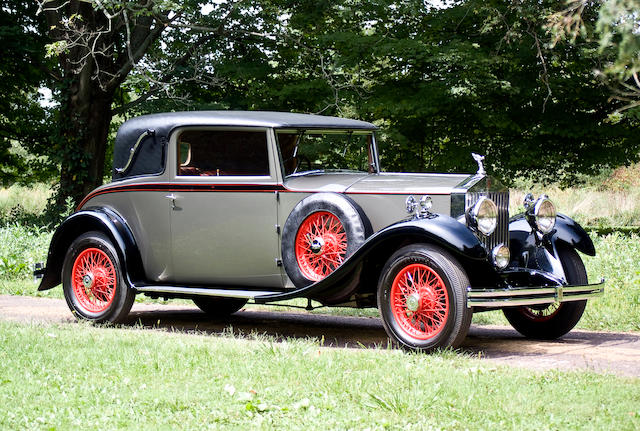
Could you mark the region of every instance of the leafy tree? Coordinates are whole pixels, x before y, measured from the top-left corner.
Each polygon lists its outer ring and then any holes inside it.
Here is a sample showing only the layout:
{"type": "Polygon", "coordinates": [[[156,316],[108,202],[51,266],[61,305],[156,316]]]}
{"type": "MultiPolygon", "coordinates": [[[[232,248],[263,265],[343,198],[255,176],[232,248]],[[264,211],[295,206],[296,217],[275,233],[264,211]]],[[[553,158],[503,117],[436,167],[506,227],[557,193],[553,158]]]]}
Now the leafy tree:
{"type": "Polygon", "coordinates": [[[217,84],[210,67],[217,61],[202,50],[203,43],[220,38],[232,45],[234,34],[257,34],[249,2],[221,3],[209,8],[209,14],[202,14],[202,8],[209,2],[202,0],[178,2],[167,0],[39,0],[41,15],[45,18],[51,42],[48,46],[49,54],[58,59],[55,87],[59,104],[53,141],[53,154],[61,169],[58,204],[68,195],[77,202],[91,190],[102,183],[109,128],[114,112],[114,103],[124,103],[116,108],[115,113],[125,112],[138,102],[160,95],[176,97],[175,87],[187,82],[217,84]],[[127,92],[135,89],[137,100],[131,100],[127,92]]]}
{"type": "MultiPolygon", "coordinates": [[[[609,89],[593,73],[611,53],[600,53],[596,43],[560,44],[550,51],[551,34],[547,30],[548,16],[564,6],[555,2],[460,1],[446,8],[429,8],[421,2],[357,1],[345,0],[328,2],[304,1],[262,2],[277,7],[277,16],[286,17],[281,26],[269,28],[274,34],[272,43],[257,48],[245,40],[219,56],[218,75],[227,84],[211,89],[184,90],[203,106],[212,99],[218,106],[231,108],[300,110],[358,117],[377,122],[383,128],[379,140],[387,169],[417,171],[441,170],[468,171],[476,169],[470,152],[486,153],[491,170],[506,179],[524,175],[571,183],[579,173],[592,173],[636,159],[640,145],[633,119],[610,116],[609,89]]],[[[594,23],[598,15],[588,11],[584,17],[594,23]]]]}
{"type": "MultiPolygon", "coordinates": [[[[590,41],[595,39],[599,46],[599,51],[613,53],[598,71],[602,78],[612,86],[613,98],[621,102],[619,112],[640,106],[640,0],[604,0],[600,2],[593,2],[585,0],[570,0],[564,9],[549,16],[549,24],[554,34],[554,43],[567,39],[574,43],[579,39],[590,41]]],[[[636,108],[633,113],[638,116],[640,111],[636,108]]]]}
{"type": "Polygon", "coordinates": [[[633,120],[610,118],[609,89],[591,71],[602,63],[595,43],[557,45],[553,51],[547,49],[550,37],[545,28],[548,16],[557,6],[557,2],[528,2],[474,1],[470,0],[447,9],[425,13],[411,8],[394,10],[398,16],[391,31],[386,29],[371,67],[381,65],[371,97],[365,107],[373,118],[386,118],[393,135],[386,153],[391,156],[389,163],[397,167],[405,160],[413,160],[417,170],[432,169],[470,170],[475,166],[468,154],[472,151],[488,154],[487,160],[494,173],[508,179],[519,175],[540,177],[569,183],[575,180],[578,173],[593,173],[606,166],[616,166],[637,158],[640,142],[633,120]]]}
{"type": "Polygon", "coordinates": [[[48,66],[44,58],[46,40],[43,25],[35,19],[36,5],[31,2],[3,0],[0,5],[0,94],[4,95],[0,108],[0,183],[7,184],[17,181],[27,182],[33,180],[44,179],[52,175],[55,167],[39,159],[30,156],[30,152],[45,152],[48,144],[47,112],[40,104],[39,86],[47,84],[48,78],[48,66]]]}
{"type": "MultiPolygon", "coordinates": [[[[588,173],[636,159],[639,147],[633,118],[610,116],[609,89],[591,72],[615,58],[613,50],[601,50],[595,40],[549,47],[555,39],[548,31],[548,17],[565,9],[556,1],[515,2],[470,0],[450,2],[446,8],[430,7],[422,1],[356,0],[266,0],[213,3],[203,0],[188,0],[180,3],[167,0],[40,0],[40,21],[26,11],[42,35],[45,27],[49,37],[49,53],[58,63],[49,69],[55,77],[55,96],[59,104],[46,142],[51,159],[61,166],[59,202],[67,195],[77,200],[102,182],[111,118],[155,111],[202,108],[291,110],[358,117],[376,122],[382,127],[380,141],[386,166],[395,170],[474,170],[470,151],[486,153],[491,170],[504,177],[541,175],[570,182],[577,172],[588,173]]],[[[580,15],[585,23],[596,26],[599,15],[590,8],[580,15]]]]}

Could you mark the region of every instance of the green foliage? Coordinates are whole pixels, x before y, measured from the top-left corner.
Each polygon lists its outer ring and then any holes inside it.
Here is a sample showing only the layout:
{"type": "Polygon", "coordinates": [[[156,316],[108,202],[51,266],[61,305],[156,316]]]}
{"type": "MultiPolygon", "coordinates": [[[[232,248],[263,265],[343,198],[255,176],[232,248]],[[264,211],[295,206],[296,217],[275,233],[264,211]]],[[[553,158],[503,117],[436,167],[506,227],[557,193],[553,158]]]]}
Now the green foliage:
{"type": "MultiPolygon", "coordinates": [[[[557,2],[490,2],[470,0],[452,3],[447,9],[430,8],[414,2],[401,3],[390,9],[385,2],[260,2],[261,7],[283,20],[256,11],[255,19],[270,37],[259,41],[240,37],[230,45],[219,39],[207,42],[205,47],[217,61],[216,73],[222,85],[211,87],[180,85],[181,91],[189,95],[195,107],[210,107],[213,99],[217,108],[288,110],[344,115],[373,121],[381,126],[378,140],[385,169],[392,171],[475,171],[470,152],[486,153],[489,170],[506,181],[517,176],[568,184],[581,180],[582,176],[638,159],[640,138],[636,132],[638,121],[629,116],[611,116],[610,90],[592,71],[611,56],[609,52],[600,53],[596,42],[575,45],[559,43],[549,50],[552,36],[547,29],[547,17],[563,6],[557,2]]],[[[582,15],[591,26],[596,24],[597,14],[592,6],[582,15]]]]}
{"type": "Polygon", "coordinates": [[[590,303],[583,318],[585,327],[607,330],[611,328],[628,331],[640,331],[640,268],[638,264],[640,260],[640,236],[634,234],[624,238],[616,233],[602,237],[597,237],[594,242],[598,254],[596,258],[585,258],[590,280],[597,281],[601,276],[607,280],[605,296],[590,303]]]}
{"type": "Polygon", "coordinates": [[[518,176],[571,184],[590,174],[639,159],[640,138],[636,131],[640,119],[632,112],[612,116],[611,91],[593,72],[611,66],[630,80],[634,69],[622,67],[637,57],[637,34],[629,31],[637,22],[636,1],[578,2],[580,23],[577,28],[586,35],[610,33],[607,43],[587,38],[571,45],[549,22],[549,17],[567,17],[564,3],[544,0],[517,2],[458,0],[437,8],[421,2],[362,1],[358,0],[318,1],[263,0],[254,2],[159,1],[148,3],[113,1],[90,2],[70,1],[54,13],[35,14],[35,4],[10,0],[2,10],[2,47],[5,51],[0,71],[15,70],[0,85],[11,85],[4,92],[17,100],[1,119],[15,132],[0,142],[0,154],[7,182],[61,168],[59,195],[52,208],[63,206],[65,195],[77,201],[110,171],[110,147],[115,125],[133,114],[186,109],[250,109],[312,112],[366,119],[382,126],[378,139],[385,169],[401,171],[475,171],[470,151],[487,154],[488,169],[506,182],[518,176]],[[44,109],[37,103],[37,88],[45,82],[55,86],[56,107],[44,109]],[[110,31],[99,36],[98,52],[87,51],[90,45],[77,45],[75,36],[95,37],[111,15],[110,31]],[[128,67],[127,21],[138,66],[128,67]],[[12,150],[16,143],[29,153],[44,156],[36,161],[12,150]],[[149,44],[140,43],[154,28],[163,28],[162,34],[153,34],[149,44]],[[48,49],[59,63],[51,65],[45,58],[48,49]],[[118,116],[109,130],[110,107],[118,116]],[[86,64],[83,75],[76,64],[86,64]]]}
{"type": "Polygon", "coordinates": [[[597,41],[600,53],[605,55],[606,61],[597,67],[597,72],[604,81],[608,82],[612,89],[612,98],[618,101],[617,107],[620,111],[629,110],[628,115],[637,120],[640,115],[640,79],[638,74],[640,70],[640,35],[638,31],[640,24],[638,13],[640,6],[639,0],[606,0],[598,2],[590,2],[586,0],[572,0],[567,2],[566,9],[551,15],[548,21],[555,38],[554,42],[567,39],[574,43],[578,41],[597,41]]]}
{"type": "Polygon", "coordinates": [[[49,243],[52,236],[50,232],[41,228],[24,226],[17,224],[0,226],[0,279],[22,279],[31,277],[34,263],[45,261],[49,243]]]}
{"type": "Polygon", "coordinates": [[[41,98],[37,88],[48,83],[47,64],[44,59],[44,47],[46,40],[43,26],[35,17],[37,3],[11,0],[0,1],[0,93],[3,98],[0,108],[0,185],[9,185],[15,182],[29,183],[50,178],[55,172],[55,167],[50,164],[46,158],[39,158],[32,155],[45,149],[48,145],[49,127],[46,123],[49,119],[47,112],[40,104],[41,98]]]}
{"type": "Polygon", "coordinates": [[[640,8],[640,1],[634,0],[609,0],[602,2],[596,28],[600,36],[600,49],[603,51],[613,47],[617,54],[614,62],[608,66],[609,71],[619,75],[622,80],[627,80],[640,71],[640,34],[638,30],[640,23],[638,12],[640,8]]]}
{"type": "Polygon", "coordinates": [[[469,171],[474,169],[469,153],[473,151],[487,155],[488,169],[508,182],[513,177],[530,176],[568,184],[575,181],[577,173],[593,173],[605,166],[615,166],[638,157],[640,140],[635,132],[636,124],[628,119],[614,124],[608,121],[610,90],[593,76],[592,70],[600,61],[594,44],[578,47],[564,45],[551,52],[545,48],[548,38],[543,27],[556,2],[520,2],[516,3],[467,1],[457,6],[420,17],[417,28],[429,29],[413,35],[409,27],[388,45],[381,45],[376,63],[386,65],[380,74],[379,84],[371,89],[372,96],[366,102],[371,118],[385,118],[392,132],[383,154],[391,169],[403,169],[405,160],[414,160],[419,170],[444,170],[469,171]]]}

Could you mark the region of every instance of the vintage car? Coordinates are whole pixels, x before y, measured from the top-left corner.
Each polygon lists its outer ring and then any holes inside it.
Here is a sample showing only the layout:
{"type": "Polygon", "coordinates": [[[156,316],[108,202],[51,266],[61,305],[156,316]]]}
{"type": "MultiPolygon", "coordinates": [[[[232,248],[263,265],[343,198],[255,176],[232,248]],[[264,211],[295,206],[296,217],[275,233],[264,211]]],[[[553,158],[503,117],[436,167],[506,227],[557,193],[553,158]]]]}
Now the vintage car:
{"type": "Polygon", "coordinates": [[[66,301],[76,318],[100,322],[123,322],[137,293],[155,297],[192,299],[197,306],[216,319],[240,310],[249,300],[259,304],[301,298],[327,306],[354,307],[378,307],[385,329],[395,344],[417,351],[459,345],[466,335],[474,312],[501,308],[512,326],[525,336],[550,339],[562,336],[577,324],[589,299],[603,294],[603,282],[590,285],[578,251],[592,256],[596,254],[591,239],[575,221],[558,213],[547,196],[525,197],[525,213],[509,218],[509,191],[484,171],[481,156],[474,155],[479,167],[477,174],[418,174],[382,172],[375,137],[376,126],[367,122],[324,116],[273,112],[205,111],[146,115],[123,123],[115,140],[113,181],[90,192],[53,235],[39,290],[51,289],[62,282],[66,301]]]}

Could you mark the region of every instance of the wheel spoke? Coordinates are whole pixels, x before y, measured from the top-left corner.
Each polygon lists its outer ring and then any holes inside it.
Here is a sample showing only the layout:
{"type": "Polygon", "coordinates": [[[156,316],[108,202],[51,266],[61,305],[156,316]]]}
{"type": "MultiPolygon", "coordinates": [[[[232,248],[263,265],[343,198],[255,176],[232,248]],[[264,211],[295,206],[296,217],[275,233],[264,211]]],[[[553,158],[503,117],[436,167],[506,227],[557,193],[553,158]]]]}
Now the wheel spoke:
{"type": "MultiPolygon", "coordinates": [[[[400,270],[393,281],[390,294],[391,298],[390,304],[396,321],[403,330],[412,337],[424,340],[434,337],[443,330],[448,317],[449,299],[444,283],[436,271],[425,264],[417,263],[408,265],[400,270]],[[413,296],[417,293],[419,300],[419,305],[417,311],[412,311],[406,306],[410,296],[413,296]]],[[[415,304],[415,299],[412,299],[412,304],[415,304]]]]}
{"type": "Polygon", "coordinates": [[[108,255],[102,250],[95,248],[89,248],[82,251],[75,259],[71,275],[71,282],[74,295],[80,306],[89,312],[95,313],[99,313],[108,309],[115,298],[116,284],[116,274],[114,265],[108,255]],[[85,276],[88,280],[85,285],[85,276]]]}
{"type": "Polygon", "coordinates": [[[541,322],[549,320],[555,316],[559,311],[562,305],[561,303],[557,303],[550,304],[541,308],[525,306],[520,308],[523,315],[532,321],[541,322]]]}
{"type": "Polygon", "coordinates": [[[346,233],[338,217],[327,211],[322,211],[311,214],[303,221],[298,231],[295,243],[296,259],[300,270],[305,277],[313,281],[317,281],[327,276],[343,263],[346,257],[347,243],[346,233]],[[311,247],[315,243],[321,243],[320,250],[311,247]]]}

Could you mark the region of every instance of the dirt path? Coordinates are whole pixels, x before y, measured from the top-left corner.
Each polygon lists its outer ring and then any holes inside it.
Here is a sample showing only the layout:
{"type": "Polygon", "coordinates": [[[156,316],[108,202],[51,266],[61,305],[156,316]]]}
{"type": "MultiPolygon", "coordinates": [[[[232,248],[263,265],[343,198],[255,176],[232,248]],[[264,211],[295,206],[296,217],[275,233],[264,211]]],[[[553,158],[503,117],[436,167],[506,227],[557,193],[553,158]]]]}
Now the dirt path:
{"type": "MultiPolygon", "coordinates": [[[[462,348],[490,362],[537,369],[563,369],[567,370],[584,369],[640,378],[640,334],[582,331],[576,330],[557,341],[534,341],[525,339],[509,327],[495,326],[472,326],[462,348]]],[[[357,348],[361,347],[386,346],[388,339],[378,318],[341,317],[315,314],[272,311],[243,310],[223,322],[212,321],[195,307],[176,305],[158,305],[136,304],[131,313],[131,322],[152,329],[196,330],[214,335],[223,331],[233,330],[237,334],[254,332],[263,333],[277,337],[312,338],[323,339],[326,346],[357,348]]],[[[64,300],[15,296],[0,296],[0,319],[20,322],[57,323],[75,322],[64,300]]]]}

